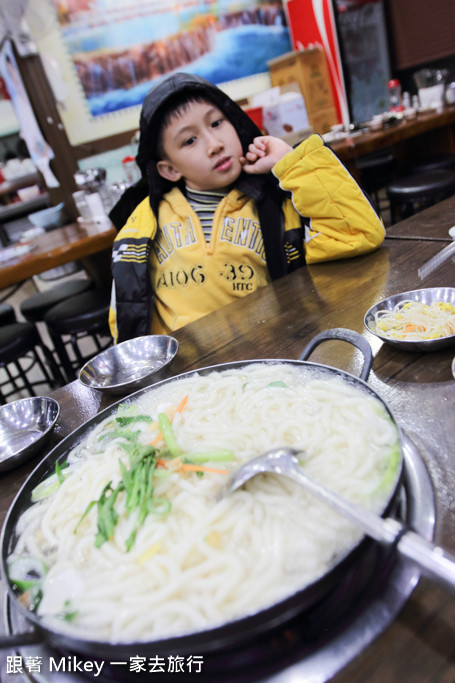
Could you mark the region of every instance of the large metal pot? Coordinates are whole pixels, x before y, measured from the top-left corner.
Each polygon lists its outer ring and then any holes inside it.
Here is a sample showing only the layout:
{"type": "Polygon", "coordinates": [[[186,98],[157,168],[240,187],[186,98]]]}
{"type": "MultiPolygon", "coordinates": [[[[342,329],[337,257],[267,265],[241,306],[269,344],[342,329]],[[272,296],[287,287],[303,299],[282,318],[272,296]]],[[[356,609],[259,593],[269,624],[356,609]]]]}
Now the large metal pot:
{"type": "MultiPolygon", "coordinates": [[[[31,474],[22,487],[11,506],[4,525],[1,542],[1,567],[3,579],[15,608],[32,624],[35,630],[32,634],[13,636],[15,645],[43,641],[62,650],[103,658],[139,655],[164,655],[174,653],[181,655],[217,653],[231,649],[280,626],[310,609],[326,596],[349,571],[352,566],[363,562],[365,566],[365,582],[372,574],[372,567],[376,560],[371,553],[377,553],[377,545],[369,539],[364,539],[320,579],[276,604],[270,607],[215,628],[186,635],[147,642],[115,643],[85,639],[73,636],[43,624],[38,616],[27,609],[20,603],[7,576],[7,558],[14,548],[17,539],[15,531],[18,518],[31,504],[31,491],[54,470],[56,462],[63,463],[68,453],[87,432],[118,409],[118,401],[78,428],[53,449],[31,474]]],[[[295,367],[312,366],[330,375],[336,375],[351,384],[360,386],[383,404],[392,421],[396,423],[391,411],[371,387],[366,382],[372,365],[372,351],[367,341],[354,331],[337,328],[319,334],[305,347],[298,360],[261,359],[248,361],[240,361],[207,367],[161,381],[156,386],[198,373],[207,374],[213,371],[241,368],[252,364],[273,363],[284,363],[295,367]],[[336,339],[344,340],[359,348],[364,358],[360,378],[339,369],[306,360],[317,345],[324,341],[336,339]]],[[[384,513],[388,513],[394,504],[399,489],[403,460],[403,456],[384,513]]],[[[147,387],[131,395],[135,397],[154,388],[147,387]]],[[[11,647],[12,640],[4,639],[0,647],[11,647]]],[[[393,557],[393,550],[387,552],[391,562],[393,557]]],[[[397,427],[401,446],[401,433],[397,427]]]]}

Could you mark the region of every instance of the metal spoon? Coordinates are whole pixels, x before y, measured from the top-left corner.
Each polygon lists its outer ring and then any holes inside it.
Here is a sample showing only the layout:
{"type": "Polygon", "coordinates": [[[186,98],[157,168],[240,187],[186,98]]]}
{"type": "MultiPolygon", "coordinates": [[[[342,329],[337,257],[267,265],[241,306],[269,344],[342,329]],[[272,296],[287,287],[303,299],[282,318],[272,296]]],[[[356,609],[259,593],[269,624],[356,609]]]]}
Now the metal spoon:
{"type": "Polygon", "coordinates": [[[423,574],[455,592],[455,556],[409,529],[398,521],[389,517],[385,519],[345,499],[309,477],[301,469],[297,456],[299,452],[292,448],[284,447],[271,450],[247,462],[233,473],[225,491],[224,495],[231,493],[242,486],[250,479],[258,474],[268,472],[287,476],[303,486],[314,495],[374,539],[386,545],[395,545],[400,555],[414,562],[423,574]]]}

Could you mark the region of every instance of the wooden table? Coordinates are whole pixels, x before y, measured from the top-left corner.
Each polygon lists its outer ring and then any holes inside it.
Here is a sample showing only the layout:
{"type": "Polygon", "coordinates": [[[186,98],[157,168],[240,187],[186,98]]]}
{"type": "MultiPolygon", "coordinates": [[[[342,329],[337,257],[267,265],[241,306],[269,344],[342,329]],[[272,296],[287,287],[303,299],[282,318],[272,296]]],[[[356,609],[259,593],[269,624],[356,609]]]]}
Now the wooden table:
{"type": "Polygon", "coordinates": [[[0,267],[0,290],[55,267],[77,260],[81,260],[85,268],[93,278],[103,284],[109,284],[111,280],[110,271],[110,261],[112,245],[117,232],[114,227],[109,227],[101,231],[95,223],[83,226],[77,222],[42,234],[34,238],[30,242],[33,246],[32,250],[22,256],[3,263],[0,267]]]}
{"type": "Polygon", "coordinates": [[[370,131],[328,143],[331,148],[349,169],[356,174],[356,160],[363,155],[369,154],[391,146],[394,155],[397,160],[409,163],[416,159],[421,158],[423,152],[430,154],[451,152],[455,154],[455,105],[445,106],[442,112],[433,111],[426,113],[421,113],[413,120],[402,120],[396,124],[378,131],[370,131]]]}
{"type": "MultiPolygon", "coordinates": [[[[369,380],[373,389],[388,403],[398,422],[418,448],[428,468],[434,487],[436,502],[436,541],[455,553],[455,507],[454,503],[455,457],[454,443],[455,381],[450,370],[455,349],[424,354],[405,352],[385,345],[363,328],[363,318],[367,309],[383,297],[420,286],[416,268],[442,247],[439,241],[402,240],[390,238],[376,252],[358,258],[316,265],[300,270],[175,332],[180,347],[171,369],[173,374],[197,368],[239,359],[271,358],[296,359],[308,341],[323,329],[342,327],[358,330],[371,344],[375,358],[369,380]]],[[[455,601],[453,596],[426,579],[422,579],[393,624],[332,680],[336,683],[447,683],[455,680],[455,601]]],[[[114,400],[73,382],[53,393],[61,406],[61,414],[53,439],[57,442],[114,400]]],[[[360,354],[343,342],[331,341],[316,348],[310,359],[358,374],[361,365],[360,354]]],[[[1,477],[0,483],[0,517],[1,521],[16,492],[37,460],[1,477]]],[[[437,226],[442,220],[451,225],[453,204],[447,201],[420,214],[420,221],[437,226]]],[[[426,286],[455,286],[455,270],[452,263],[446,263],[429,277],[426,286]]],[[[413,222],[404,221],[400,228],[404,231],[413,222]]],[[[284,680],[304,681],[297,675],[284,680]]]]}
{"type": "MultiPolygon", "coordinates": [[[[387,237],[391,239],[416,239],[438,241],[450,243],[452,240],[448,232],[451,227],[455,225],[455,195],[432,207],[432,211],[425,211],[418,213],[403,221],[395,224],[387,228],[387,237]]],[[[440,248],[446,246],[441,243],[440,248]]]]}

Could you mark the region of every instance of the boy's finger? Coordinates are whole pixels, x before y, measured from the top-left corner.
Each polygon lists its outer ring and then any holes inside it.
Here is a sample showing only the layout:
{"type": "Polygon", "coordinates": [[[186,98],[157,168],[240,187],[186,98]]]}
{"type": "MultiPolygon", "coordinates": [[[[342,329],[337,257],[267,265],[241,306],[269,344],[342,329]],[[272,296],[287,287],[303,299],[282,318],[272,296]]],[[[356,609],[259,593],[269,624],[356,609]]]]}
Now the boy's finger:
{"type": "Polygon", "coordinates": [[[255,155],[256,158],[262,157],[265,155],[265,151],[256,147],[250,147],[250,153],[255,155]]]}
{"type": "Polygon", "coordinates": [[[244,156],[239,158],[239,163],[243,166],[245,170],[248,166],[249,170],[253,165],[257,163],[258,159],[256,155],[255,154],[252,158],[248,153],[244,156]]]}
{"type": "Polygon", "coordinates": [[[254,163],[247,163],[243,168],[244,171],[250,174],[261,174],[268,171],[270,169],[266,168],[263,168],[264,164],[259,160],[254,163]]]}
{"type": "Polygon", "coordinates": [[[265,140],[263,136],[259,137],[254,138],[254,144],[255,144],[263,149],[266,149],[266,145],[265,140]]]}

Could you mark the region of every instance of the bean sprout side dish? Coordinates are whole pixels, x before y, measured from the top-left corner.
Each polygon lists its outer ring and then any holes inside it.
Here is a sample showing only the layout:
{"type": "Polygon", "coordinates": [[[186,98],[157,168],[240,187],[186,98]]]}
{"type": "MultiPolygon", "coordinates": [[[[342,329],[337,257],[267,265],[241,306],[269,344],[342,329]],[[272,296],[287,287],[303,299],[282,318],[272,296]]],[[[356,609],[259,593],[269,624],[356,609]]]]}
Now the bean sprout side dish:
{"type": "Polygon", "coordinates": [[[402,300],[391,310],[380,310],[376,312],[370,328],[374,332],[387,339],[413,341],[411,340],[422,341],[436,339],[455,335],[455,306],[447,302],[437,301],[427,304],[410,300],[402,300]]]}

